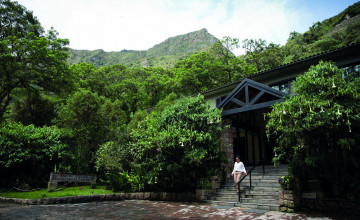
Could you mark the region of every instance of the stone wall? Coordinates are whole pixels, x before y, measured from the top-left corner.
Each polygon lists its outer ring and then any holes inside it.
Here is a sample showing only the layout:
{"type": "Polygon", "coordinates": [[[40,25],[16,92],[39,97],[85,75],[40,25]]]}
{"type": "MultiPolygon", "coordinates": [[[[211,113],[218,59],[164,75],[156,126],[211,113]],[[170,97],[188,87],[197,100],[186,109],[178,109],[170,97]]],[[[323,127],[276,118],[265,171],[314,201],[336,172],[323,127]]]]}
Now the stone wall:
{"type": "Polygon", "coordinates": [[[211,195],[213,194],[213,190],[203,190],[197,189],[196,192],[196,202],[200,202],[205,201],[209,199],[210,199],[211,195]]]}
{"type": "Polygon", "coordinates": [[[80,203],[98,201],[125,200],[143,200],[166,201],[170,201],[193,202],[201,202],[208,199],[212,192],[212,190],[197,190],[196,193],[179,193],[157,192],[150,192],[128,193],[117,193],[101,195],[76,196],[72,197],[47,198],[39,199],[24,199],[10,198],[0,197],[0,202],[8,202],[22,204],[32,205],[45,204],[43,205],[52,204],[80,203]]]}
{"type": "Polygon", "coordinates": [[[37,199],[22,199],[12,198],[0,197],[0,202],[8,202],[22,204],[32,205],[45,204],[43,205],[52,204],[80,203],[98,201],[125,200],[145,200],[168,201],[195,202],[203,202],[209,199],[212,195],[221,185],[221,178],[217,176],[212,176],[210,180],[211,180],[211,190],[203,190],[197,189],[195,193],[179,193],[157,192],[149,192],[127,193],[118,193],[99,195],[76,196],[70,197],[49,198],[37,199]]]}
{"type": "Polygon", "coordinates": [[[217,176],[211,176],[210,181],[211,179],[211,190],[214,192],[221,187],[221,178],[217,176]]]}
{"type": "Polygon", "coordinates": [[[280,211],[285,212],[290,212],[290,213],[294,212],[298,210],[301,204],[300,197],[298,192],[293,190],[282,190],[280,191],[279,192],[279,197],[280,211]]]}
{"type": "MultiPolygon", "coordinates": [[[[230,174],[232,170],[234,154],[233,149],[233,137],[232,124],[232,120],[230,119],[224,119],[222,123],[223,132],[221,137],[221,141],[222,147],[225,152],[227,159],[228,157],[228,162],[222,165],[222,168],[226,173],[228,175],[230,174]]],[[[228,177],[230,176],[225,176],[228,177]]]]}

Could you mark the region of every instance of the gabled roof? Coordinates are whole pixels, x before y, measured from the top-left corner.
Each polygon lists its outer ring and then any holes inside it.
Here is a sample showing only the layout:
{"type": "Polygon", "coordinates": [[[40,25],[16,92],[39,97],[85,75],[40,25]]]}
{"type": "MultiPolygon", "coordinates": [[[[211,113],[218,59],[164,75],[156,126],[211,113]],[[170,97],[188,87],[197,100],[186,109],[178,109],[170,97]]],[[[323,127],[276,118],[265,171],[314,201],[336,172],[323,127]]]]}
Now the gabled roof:
{"type": "Polygon", "coordinates": [[[269,107],[270,106],[277,102],[282,102],[286,96],[288,95],[284,93],[274,89],[268,86],[254,81],[246,78],[220,103],[218,107],[223,109],[222,114],[224,116],[257,109],[269,107]]]}

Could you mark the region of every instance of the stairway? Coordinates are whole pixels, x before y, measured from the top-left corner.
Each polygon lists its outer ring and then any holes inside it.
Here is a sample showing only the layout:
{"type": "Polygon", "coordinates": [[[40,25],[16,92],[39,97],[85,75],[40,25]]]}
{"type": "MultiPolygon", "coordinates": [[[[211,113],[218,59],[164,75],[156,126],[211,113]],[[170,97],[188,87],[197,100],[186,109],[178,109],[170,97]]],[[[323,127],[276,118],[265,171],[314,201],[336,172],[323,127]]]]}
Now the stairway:
{"type": "Polygon", "coordinates": [[[254,169],[251,174],[252,182],[252,188],[249,193],[250,184],[250,180],[249,175],[242,181],[240,186],[241,192],[241,204],[238,200],[238,195],[236,192],[235,186],[233,178],[229,178],[226,183],[227,184],[221,186],[221,188],[216,191],[209,202],[212,204],[220,206],[234,206],[246,208],[268,210],[275,211],[279,211],[279,198],[278,193],[280,190],[280,185],[278,182],[278,178],[285,175],[288,175],[288,169],[287,165],[283,165],[276,167],[270,165],[265,167],[265,174],[263,174],[262,166],[259,166],[254,169]]]}

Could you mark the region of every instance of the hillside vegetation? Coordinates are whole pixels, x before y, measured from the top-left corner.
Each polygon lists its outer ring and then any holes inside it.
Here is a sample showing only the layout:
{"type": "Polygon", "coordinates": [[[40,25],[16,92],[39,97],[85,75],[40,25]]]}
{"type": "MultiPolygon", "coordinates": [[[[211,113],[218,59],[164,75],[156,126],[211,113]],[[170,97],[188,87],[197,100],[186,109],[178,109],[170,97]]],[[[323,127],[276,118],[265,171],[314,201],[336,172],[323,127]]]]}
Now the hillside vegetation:
{"type": "MultiPolygon", "coordinates": [[[[286,45],[279,45],[260,39],[246,39],[235,46],[238,47],[244,47],[246,54],[238,57],[241,60],[256,67],[256,71],[260,71],[271,68],[297,60],[315,54],[323,52],[347,45],[355,43],[360,41],[360,2],[358,2],[343,11],[337,15],[323,21],[314,23],[305,33],[291,32],[286,45]]],[[[209,51],[211,46],[219,40],[209,33],[205,28],[201,30],[169,38],[161,43],[147,50],[142,51],[130,50],[124,50],[117,52],[106,52],[102,50],[96,50],[92,51],[84,50],[76,50],[70,49],[69,65],[84,62],[91,63],[98,67],[103,66],[108,66],[116,64],[121,64],[130,67],[153,67],[172,68],[179,61],[189,57],[196,52],[209,51]]],[[[223,41],[224,46],[228,49],[225,42],[223,41]]]]}
{"type": "Polygon", "coordinates": [[[357,2],[337,15],[321,22],[317,22],[312,25],[309,30],[302,34],[295,32],[290,33],[289,38],[284,48],[287,53],[287,61],[292,61],[316,53],[318,53],[330,50],[347,45],[355,43],[360,41],[360,2],[357,2]]]}
{"type": "Polygon", "coordinates": [[[264,40],[260,39],[247,39],[242,42],[242,47],[245,48],[246,54],[238,57],[250,64],[256,65],[257,71],[273,68],[277,66],[295,61],[306,57],[312,55],[328,51],[347,45],[353,44],[360,41],[360,2],[357,2],[337,15],[321,22],[315,22],[306,32],[302,34],[295,31],[290,33],[286,44],[282,46],[274,43],[268,43],[264,40]]]}
{"type": "Polygon", "coordinates": [[[103,50],[96,50],[92,51],[84,50],[75,50],[71,49],[69,53],[70,54],[69,63],[72,64],[84,62],[88,62],[93,64],[98,67],[101,66],[107,66],[115,64],[122,64],[131,67],[147,67],[151,66],[168,68],[169,67],[173,67],[176,62],[184,58],[188,57],[195,52],[199,51],[203,51],[207,49],[218,40],[205,29],[169,38],[161,43],[147,50],[142,51],[130,50],[123,50],[119,52],[106,52],[103,50]]]}

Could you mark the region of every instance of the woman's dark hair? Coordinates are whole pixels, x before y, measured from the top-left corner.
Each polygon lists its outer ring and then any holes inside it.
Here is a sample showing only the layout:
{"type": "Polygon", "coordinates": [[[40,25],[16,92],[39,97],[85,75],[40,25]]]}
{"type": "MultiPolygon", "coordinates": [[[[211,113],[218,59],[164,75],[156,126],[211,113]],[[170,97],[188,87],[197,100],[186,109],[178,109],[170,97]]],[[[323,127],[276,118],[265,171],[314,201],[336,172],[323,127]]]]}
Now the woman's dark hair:
{"type": "Polygon", "coordinates": [[[239,158],[240,160],[240,156],[238,155],[237,154],[235,158],[239,158]]]}

